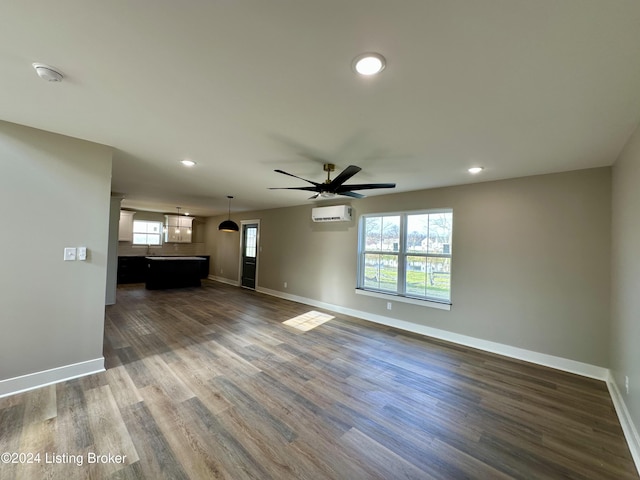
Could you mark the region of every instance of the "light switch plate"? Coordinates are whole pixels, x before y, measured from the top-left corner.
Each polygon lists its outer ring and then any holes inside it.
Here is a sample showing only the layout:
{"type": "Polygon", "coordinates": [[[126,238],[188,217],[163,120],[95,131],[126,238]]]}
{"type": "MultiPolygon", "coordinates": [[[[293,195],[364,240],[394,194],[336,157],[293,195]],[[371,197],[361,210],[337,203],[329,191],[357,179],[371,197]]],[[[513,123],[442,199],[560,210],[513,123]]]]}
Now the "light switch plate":
{"type": "Polygon", "coordinates": [[[74,247],[65,247],[64,250],[64,261],[75,261],[76,259],[76,248],[74,247]]]}
{"type": "Polygon", "coordinates": [[[78,260],[82,261],[86,261],[87,257],[87,248],[83,246],[79,247],[78,246],[77,253],[78,260]]]}

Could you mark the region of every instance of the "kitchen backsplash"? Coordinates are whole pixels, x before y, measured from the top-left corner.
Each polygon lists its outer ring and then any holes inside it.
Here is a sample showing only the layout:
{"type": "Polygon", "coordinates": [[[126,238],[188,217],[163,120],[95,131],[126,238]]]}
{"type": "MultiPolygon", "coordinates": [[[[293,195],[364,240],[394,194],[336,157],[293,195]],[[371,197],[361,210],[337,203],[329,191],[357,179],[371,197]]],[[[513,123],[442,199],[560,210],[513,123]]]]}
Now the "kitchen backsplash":
{"type": "Polygon", "coordinates": [[[166,243],[161,246],[152,246],[150,247],[138,245],[133,245],[129,242],[119,242],[118,247],[118,256],[142,256],[183,255],[187,256],[198,255],[206,255],[205,243],[166,243]]]}

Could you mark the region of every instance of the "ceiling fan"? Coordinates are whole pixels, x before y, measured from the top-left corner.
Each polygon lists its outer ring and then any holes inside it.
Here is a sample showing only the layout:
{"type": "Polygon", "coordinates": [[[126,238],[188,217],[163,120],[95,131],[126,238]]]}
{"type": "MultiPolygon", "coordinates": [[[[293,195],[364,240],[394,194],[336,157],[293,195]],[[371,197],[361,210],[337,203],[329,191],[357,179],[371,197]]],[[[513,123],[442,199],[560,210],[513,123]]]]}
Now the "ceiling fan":
{"type": "Polygon", "coordinates": [[[317,192],[308,199],[315,199],[319,196],[325,198],[329,198],[337,195],[341,195],[356,198],[362,198],[366,196],[355,192],[352,190],[358,190],[388,188],[395,188],[395,183],[360,184],[350,185],[343,184],[362,169],[359,166],[351,165],[344,169],[338,176],[331,180],[330,175],[335,169],[335,165],[330,163],[325,163],[323,169],[327,174],[327,178],[324,183],[320,183],[314,182],[278,169],[274,170],[276,172],[297,178],[313,185],[304,187],[274,187],[269,189],[282,189],[299,190],[317,192]]]}

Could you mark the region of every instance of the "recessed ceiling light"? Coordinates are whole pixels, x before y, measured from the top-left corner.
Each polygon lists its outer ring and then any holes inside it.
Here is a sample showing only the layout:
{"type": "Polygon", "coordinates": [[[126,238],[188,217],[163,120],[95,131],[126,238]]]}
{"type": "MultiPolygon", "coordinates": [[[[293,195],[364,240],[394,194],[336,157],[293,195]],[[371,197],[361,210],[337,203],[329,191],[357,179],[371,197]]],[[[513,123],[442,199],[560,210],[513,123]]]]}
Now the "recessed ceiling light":
{"type": "Polygon", "coordinates": [[[195,163],[194,161],[187,159],[179,161],[181,164],[188,167],[192,167],[196,165],[196,161],[195,163]]]}
{"type": "Polygon", "coordinates": [[[359,55],[353,60],[352,65],[355,72],[361,75],[368,76],[374,75],[380,73],[386,67],[386,60],[381,54],[375,53],[365,53],[360,55],[359,55]]]}
{"type": "Polygon", "coordinates": [[[472,167],[468,169],[468,172],[472,174],[477,174],[484,170],[484,168],[482,167],[472,167]]]}

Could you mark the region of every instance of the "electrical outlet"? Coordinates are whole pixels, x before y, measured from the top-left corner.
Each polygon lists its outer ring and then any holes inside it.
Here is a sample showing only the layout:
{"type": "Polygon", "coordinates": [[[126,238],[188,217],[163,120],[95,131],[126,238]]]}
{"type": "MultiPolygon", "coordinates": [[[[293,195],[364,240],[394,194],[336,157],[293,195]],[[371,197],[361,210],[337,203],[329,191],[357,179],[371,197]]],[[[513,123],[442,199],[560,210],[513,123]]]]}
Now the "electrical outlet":
{"type": "Polygon", "coordinates": [[[625,376],[625,385],[626,393],[628,396],[629,392],[629,377],[627,376],[625,376]]]}
{"type": "Polygon", "coordinates": [[[392,302],[387,302],[387,310],[392,310],[392,302]]]}
{"type": "Polygon", "coordinates": [[[287,282],[284,282],[284,288],[287,288],[288,285],[287,282]]]}

